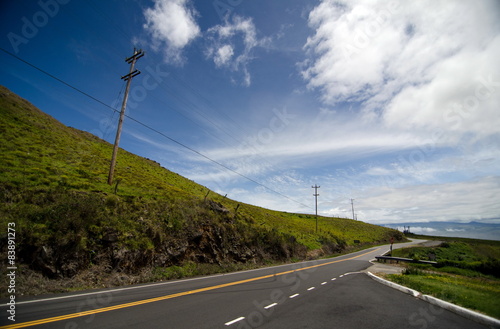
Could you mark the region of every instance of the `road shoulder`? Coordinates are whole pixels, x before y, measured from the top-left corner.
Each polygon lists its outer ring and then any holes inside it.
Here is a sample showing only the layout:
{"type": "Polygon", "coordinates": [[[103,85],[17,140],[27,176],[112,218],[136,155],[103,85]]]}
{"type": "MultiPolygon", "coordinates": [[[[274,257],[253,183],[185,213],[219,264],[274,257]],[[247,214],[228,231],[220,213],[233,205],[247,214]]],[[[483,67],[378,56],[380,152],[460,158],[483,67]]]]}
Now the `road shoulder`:
{"type": "Polygon", "coordinates": [[[425,295],[415,290],[395,283],[382,278],[381,274],[399,274],[403,272],[403,267],[372,262],[373,265],[364,271],[367,275],[376,281],[392,288],[413,296],[434,305],[455,313],[463,317],[493,328],[500,328],[500,320],[494,318],[474,311],[442,300],[429,295],[425,295]]]}

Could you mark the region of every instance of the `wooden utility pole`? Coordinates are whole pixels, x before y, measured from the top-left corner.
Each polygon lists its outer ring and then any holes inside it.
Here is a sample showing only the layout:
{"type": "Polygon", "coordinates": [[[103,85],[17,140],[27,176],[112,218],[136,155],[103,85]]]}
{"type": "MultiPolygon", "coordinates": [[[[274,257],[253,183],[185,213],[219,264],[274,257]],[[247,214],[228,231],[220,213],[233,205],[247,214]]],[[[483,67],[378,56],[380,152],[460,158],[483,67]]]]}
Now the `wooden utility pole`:
{"type": "Polygon", "coordinates": [[[127,81],[126,88],[120,114],[118,126],[113,151],[109,173],[108,178],[108,183],[110,186],[113,182],[113,178],[114,170],[116,164],[116,160],[119,144],[125,111],[126,105],[128,98],[129,91],[132,78],[142,73],[134,68],[136,61],[143,56],[144,56],[144,52],[142,50],[138,50],[134,48],[134,54],[130,57],[125,60],[126,62],[130,64],[130,69],[129,73],[120,79],[127,81]]]}
{"type": "Polygon", "coordinates": [[[315,196],[315,205],[316,213],[315,211],[316,221],[316,234],[318,231],[318,221],[317,204],[317,197],[320,195],[317,193],[317,189],[321,187],[316,185],[311,187],[315,189],[315,193],[312,195],[315,196]]]}
{"type": "Polygon", "coordinates": [[[352,211],[353,219],[354,220],[356,220],[355,216],[353,203],[354,199],[351,198],[350,200],[351,200],[352,211]]]}

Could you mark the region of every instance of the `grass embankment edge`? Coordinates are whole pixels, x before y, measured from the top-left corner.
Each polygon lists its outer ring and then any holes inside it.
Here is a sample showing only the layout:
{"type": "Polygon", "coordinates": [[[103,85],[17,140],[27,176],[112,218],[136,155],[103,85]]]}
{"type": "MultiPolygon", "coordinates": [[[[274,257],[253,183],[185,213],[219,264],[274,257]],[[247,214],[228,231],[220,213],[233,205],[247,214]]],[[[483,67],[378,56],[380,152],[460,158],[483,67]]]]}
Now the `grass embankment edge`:
{"type": "Polygon", "coordinates": [[[402,274],[389,274],[383,275],[385,279],[417,291],[421,294],[427,295],[444,301],[500,319],[500,296],[499,261],[500,243],[496,241],[456,238],[458,239],[448,239],[439,246],[431,247],[414,246],[396,250],[394,256],[415,259],[425,259],[432,256],[433,260],[438,260],[434,266],[427,264],[407,264],[402,274]]]}

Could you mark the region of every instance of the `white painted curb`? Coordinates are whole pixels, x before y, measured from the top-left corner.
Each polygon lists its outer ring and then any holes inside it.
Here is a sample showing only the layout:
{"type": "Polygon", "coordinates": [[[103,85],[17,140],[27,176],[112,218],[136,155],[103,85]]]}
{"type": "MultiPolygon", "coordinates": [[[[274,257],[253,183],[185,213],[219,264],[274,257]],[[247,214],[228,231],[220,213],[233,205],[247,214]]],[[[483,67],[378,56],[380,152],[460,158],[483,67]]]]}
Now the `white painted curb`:
{"type": "Polygon", "coordinates": [[[465,308],[445,301],[439,299],[432,296],[426,295],[422,295],[420,298],[425,301],[437,306],[458,314],[464,317],[479,323],[489,326],[493,328],[500,328],[500,320],[487,316],[465,308]]]}
{"type": "Polygon", "coordinates": [[[370,277],[376,281],[407,294],[411,295],[415,297],[419,297],[421,294],[417,291],[403,286],[387,280],[381,278],[375,275],[368,271],[369,272],[366,272],[370,277]]]}
{"type": "Polygon", "coordinates": [[[479,313],[454,304],[450,303],[428,295],[423,295],[419,292],[415,290],[402,286],[393,282],[386,280],[375,275],[370,272],[366,272],[372,279],[390,287],[398,290],[402,292],[413,296],[432,304],[455,313],[466,318],[474,321],[491,327],[492,328],[500,328],[500,320],[479,313]]]}

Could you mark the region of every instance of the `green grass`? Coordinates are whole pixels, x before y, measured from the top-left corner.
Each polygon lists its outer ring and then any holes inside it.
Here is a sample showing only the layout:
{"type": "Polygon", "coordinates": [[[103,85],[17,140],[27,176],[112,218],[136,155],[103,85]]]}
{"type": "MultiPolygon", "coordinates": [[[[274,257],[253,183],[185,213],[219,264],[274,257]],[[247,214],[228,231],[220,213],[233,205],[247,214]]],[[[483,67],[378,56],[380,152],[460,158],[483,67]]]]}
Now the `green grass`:
{"type": "Polygon", "coordinates": [[[500,241],[483,240],[460,238],[446,238],[436,237],[436,239],[445,240],[439,247],[412,247],[394,250],[393,256],[417,259],[428,259],[430,255],[434,255],[437,262],[435,266],[424,264],[408,264],[402,275],[387,275],[390,280],[418,291],[464,307],[482,312],[493,317],[500,318],[500,241]]]}
{"type": "MultiPolygon", "coordinates": [[[[228,267],[230,263],[241,264],[261,264],[307,258],[311,255],[331,255],[388,242],[392,236],[399,242],[405,238],[399,231],[348,219],[319,217],[319,232],[315,232],[315,216],[274,211],[232,200],[211,191],[206,199],[207,188],[162,167],[156,162],[119,149],[114,181],[119,185],[108,186],[107,181],[112,145],[86,132],[65,126],[5,88],[0,86],[0,174],[0,225],[5,228],[8,222],[16,222],[18,262],[28,265],[34,271],[53,278],[69,278],[99,265],[108,270],[130,274],[139,273],[145,268],[182,268],[194,262],[228,267]]],[[[0,252],[6,252],[6,236],[0,238],[0,252]]]]}
{"type": "Polygon", "coordinates": [[[419,274],[395,275],[388,275],[389,279],[397,283],[416,290],[424,294],[428,294],[463,307],[479,311],[493,317],[500,319],[500,280],[494,279],[481,278],[458,275],[449,275],[423,272],[419,274]]]}
{"type": "Polygon", "coordinates": [[[449,272],[456,268],[473,272],[478,272],[487,275],[492,275],[500,278],[500,241],[471,239],[459,238],[461,239],[448,239],[439,246],[430,248],[428,247],[412,247],[393,250],[393,256],[400,257],[424,260],[434,260],[438,262],[437,268],[441,270],[445,269],[449,272]]]}

